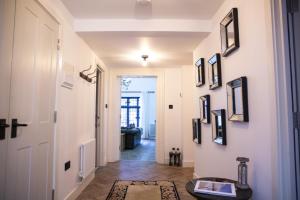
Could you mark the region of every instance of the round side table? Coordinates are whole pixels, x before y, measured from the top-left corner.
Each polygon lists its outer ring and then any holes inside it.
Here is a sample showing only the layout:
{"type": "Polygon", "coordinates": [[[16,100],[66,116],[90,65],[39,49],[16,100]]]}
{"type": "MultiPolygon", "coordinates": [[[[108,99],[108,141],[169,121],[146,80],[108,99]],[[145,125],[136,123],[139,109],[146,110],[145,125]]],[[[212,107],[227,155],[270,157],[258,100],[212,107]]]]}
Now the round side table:
{"type": "Polygon", "coordinates": [[[238,182],[228,179],[219,178],[211,177],[204,177],[206,178],[193,179],[193,180],[188,182],[185,187],[186,187],[187,192],[198,199],[199,200],[248,200],[250,199],[252,195],[252,191],[251,188],[247,189],[243,189],[236,188],[236,197],[231,197],[215,195],[200,193],[195,193],[194,191],[195,185],[197,180],[201,180],[219,182],[227,182],[236,184],[238,182]]]}

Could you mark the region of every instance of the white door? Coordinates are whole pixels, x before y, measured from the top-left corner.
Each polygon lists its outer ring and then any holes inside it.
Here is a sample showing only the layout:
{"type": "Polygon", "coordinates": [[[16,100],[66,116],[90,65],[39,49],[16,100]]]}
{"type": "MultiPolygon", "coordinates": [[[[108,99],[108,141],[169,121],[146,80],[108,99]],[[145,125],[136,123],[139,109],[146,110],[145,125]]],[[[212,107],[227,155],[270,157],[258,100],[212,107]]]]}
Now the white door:
{"type": "Polygon", "coordinates": [[[54,123],[53,118],[55,94],[55,85],[57,58],[58,24],[35,0],[16,0],[16,9],[14,39],[11,82],[10,113],[11,132],[8,141],[6,184],[5,199],[10,200],[38,200],[51,199],[52,181],[53,151],[53,143],[54,123]],[[16,123],[23,124],[21,127],[16,123]]]}
{"type": "Polygon", "coordinates": [[[0,64],[0,70],[1,68],[0,75],[0,200],[4,200],[5,184],[6,157],[7,144],[9,132],[9,128],[5,125],[9,124],[8,118],[9,116],[9,111],[10,77],[10,72],[11,66],[10,66],[12,50],[13,32],[14,5],[15,4],[8,2],[12,0],[1,0],[0,3],[0,64]]]}

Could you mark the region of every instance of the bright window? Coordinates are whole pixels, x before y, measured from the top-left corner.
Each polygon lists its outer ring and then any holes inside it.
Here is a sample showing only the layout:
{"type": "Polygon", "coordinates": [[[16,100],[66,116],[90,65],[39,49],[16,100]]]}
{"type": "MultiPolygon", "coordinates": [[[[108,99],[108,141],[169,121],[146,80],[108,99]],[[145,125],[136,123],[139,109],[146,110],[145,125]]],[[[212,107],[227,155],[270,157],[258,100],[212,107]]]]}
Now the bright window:
{"type": "Polygon", "coordinates": [[[130,127],[130,124],[134,124],[136,126],[134,127],[139,127],[140,113],[139,98],[141,97],[122,97],[121,100],[121,127],[130,127]]]}

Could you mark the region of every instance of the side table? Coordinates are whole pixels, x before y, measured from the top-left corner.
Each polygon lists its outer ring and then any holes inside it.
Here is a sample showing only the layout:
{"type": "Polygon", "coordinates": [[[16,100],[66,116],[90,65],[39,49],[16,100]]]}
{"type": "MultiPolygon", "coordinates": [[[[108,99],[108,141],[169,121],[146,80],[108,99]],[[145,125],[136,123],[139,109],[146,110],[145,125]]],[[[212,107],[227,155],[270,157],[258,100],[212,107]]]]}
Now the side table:
{"type": "Polygon", "coordinates": [[[221,178],[211,177],[203,177],[205,178],[193,179],[193,180],[188,182],[185,187],[186,187],[187,192],[198,199],[199,200],[248,200],[250,199],[252,195],[252,191],[251,188],[247,189],[243,189],[236,188],[236,197],[229,197],[225,196],[215,195],[200,193],[195,193],[194,190],[195,185],[197,180],[201,180],[219,182],[227,182],[236,184],[237,182],[233,180],[221,178]]]}

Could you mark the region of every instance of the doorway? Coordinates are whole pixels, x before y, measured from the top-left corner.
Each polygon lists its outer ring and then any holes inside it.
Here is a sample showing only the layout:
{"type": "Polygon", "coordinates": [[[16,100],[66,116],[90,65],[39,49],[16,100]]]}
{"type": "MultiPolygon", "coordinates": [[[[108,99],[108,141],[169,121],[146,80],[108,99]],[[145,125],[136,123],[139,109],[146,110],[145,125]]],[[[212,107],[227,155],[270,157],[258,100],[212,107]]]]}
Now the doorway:
{"type": "Polygon", "coordinates": [[[121,160],[129,160],[152,161],[156,161],[156,84],[157,80],[153,77],[121,77],[121,108],[121,122],[120,126],[121,132],[120,146],[121,154],[121,160]]]}

